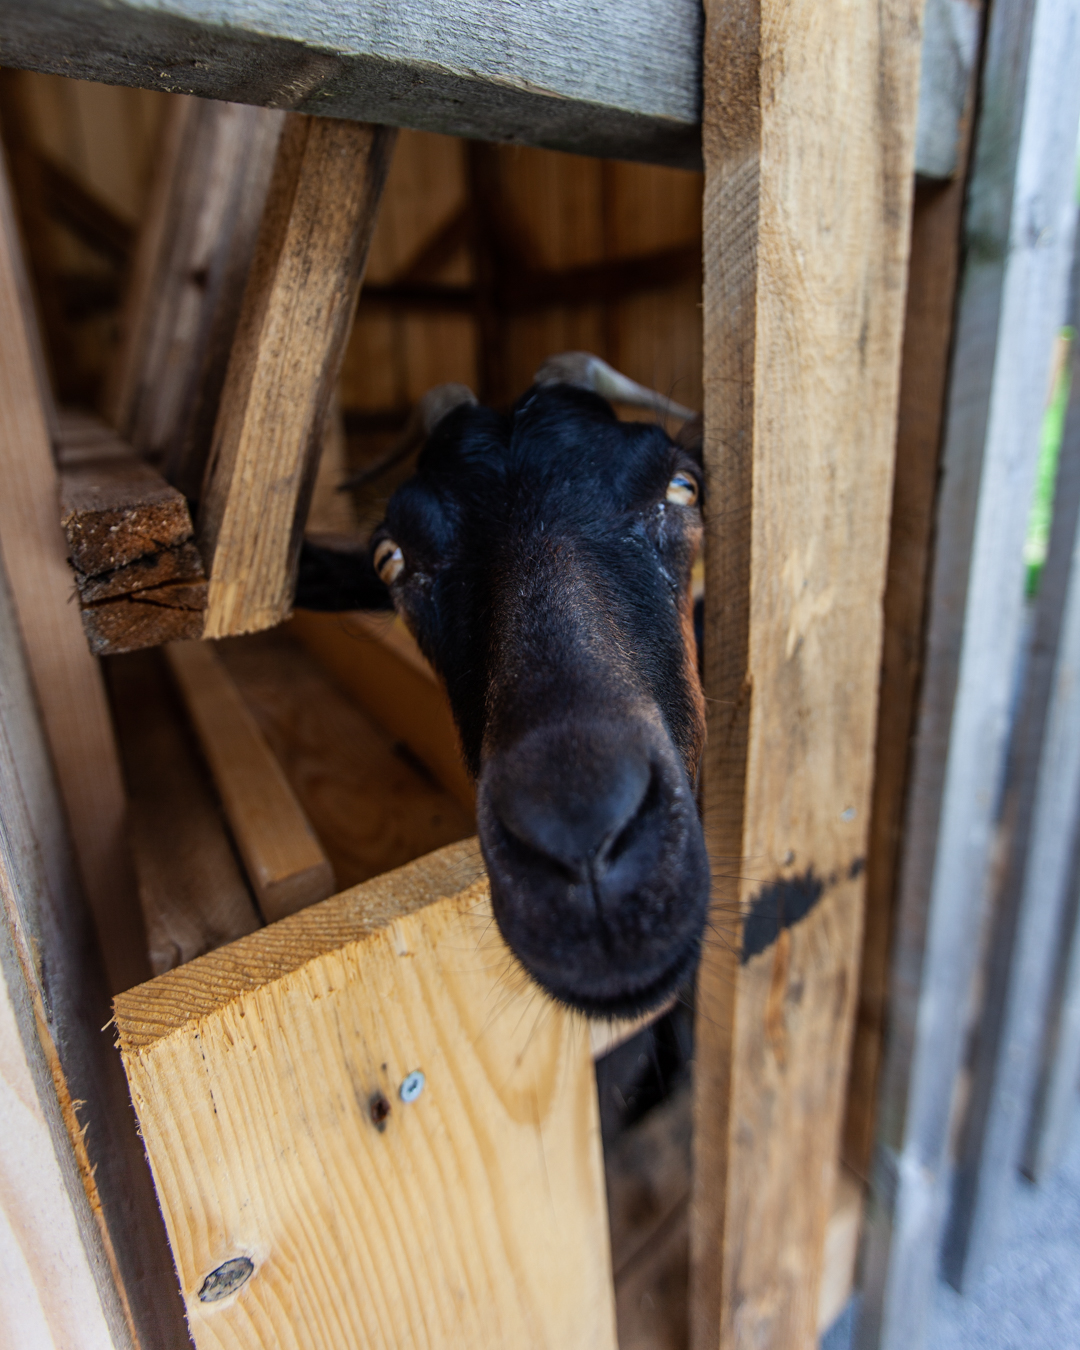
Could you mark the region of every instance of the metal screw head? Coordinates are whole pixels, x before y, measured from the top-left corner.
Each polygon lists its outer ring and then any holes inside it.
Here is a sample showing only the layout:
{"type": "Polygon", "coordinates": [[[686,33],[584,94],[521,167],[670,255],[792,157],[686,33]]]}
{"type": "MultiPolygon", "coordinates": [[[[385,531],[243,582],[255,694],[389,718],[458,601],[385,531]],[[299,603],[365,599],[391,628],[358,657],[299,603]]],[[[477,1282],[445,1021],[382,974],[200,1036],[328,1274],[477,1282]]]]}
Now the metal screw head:
{"type": "Polygon", "coordinates": [[[399,1091],[399,1095],[403,1103],[409,1104],[415,1101],[423,1091],[425,1084],[425,1076],[422,1071],[416,1070],[409,1073],[402,1082],[399,1091]]]}
{"type": "Polygon", "coordinates": [[[199,1290],[198,1297],[204,1303],[220,1301],[238,1290],[250,1277],[254,1270],[254,1265],[251,1259],[245,1256],[230,1259],[208,1274],[199,1290]]]}

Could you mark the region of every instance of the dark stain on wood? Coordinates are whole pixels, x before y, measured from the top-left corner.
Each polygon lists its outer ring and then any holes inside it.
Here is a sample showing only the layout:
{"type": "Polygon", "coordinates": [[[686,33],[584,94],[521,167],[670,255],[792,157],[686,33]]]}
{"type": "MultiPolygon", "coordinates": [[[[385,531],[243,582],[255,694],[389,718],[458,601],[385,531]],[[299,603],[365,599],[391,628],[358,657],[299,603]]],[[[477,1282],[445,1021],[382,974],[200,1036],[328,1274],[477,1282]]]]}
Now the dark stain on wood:
{"type": "MultiPolygon", "coordinates": [[[[744,964],[773,945],[784,931],[792,927],[808,915],[829,888],[837,885],[842,873],[835,871],[825,878],[820,878],[810,866],[802,874],[778,878],[762,887],[752,902],[744,922],[740,962],[744,964]]],[[[855,858],[846,871],[843,879],[855,880],[865,869],[865,858],[855,858]]]]}

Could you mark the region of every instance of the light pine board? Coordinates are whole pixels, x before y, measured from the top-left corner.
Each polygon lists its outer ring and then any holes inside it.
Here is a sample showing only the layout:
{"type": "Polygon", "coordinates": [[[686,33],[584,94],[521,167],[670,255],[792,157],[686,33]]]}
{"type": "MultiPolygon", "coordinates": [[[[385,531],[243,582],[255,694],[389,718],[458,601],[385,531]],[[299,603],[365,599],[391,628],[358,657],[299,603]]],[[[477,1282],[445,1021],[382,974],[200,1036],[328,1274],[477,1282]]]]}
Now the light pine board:
{"type": "Polygon", "coordinates": [[[1072,178],[1060,165],[1074,162],[1080,85],[1075,79],[1080,10],[1075,0],[1034,0],[990,9],[964,229],[966,247],[950,372],[920,706],[905,820],[865,1266],[865,1287],[857,1344],[893,1350],[918,1350],[925,1344],[926,1320],[948,1200],[950,1130],[988,902],[994,835],[1022,632],[1024,569],[1022,556],[1055,332],[1063,317],[1072,225],[1072,178]]]}
{"type": "Polygon", "coordinates": [[[387,128],[293,115],[284,125],[219,407],[201,501],[199,541],[211,575],[205,636],[221,637],[275,626],[290,610],[301,538],[314,483],[325,423],[341,365],[395,137],[387,128]]]}
{"type": "Polygon", "coordinates": [[[264,919],[270,923],[329,896],[335,888],[333,870],[291,786],[234,683],[211,645],[198,641],[167,644],[165,655],[192,721],[264,919]]]}
{"type": "Polygon", "coordinates": [[[840,9],[783,0],[709,6],[705,48],[705,253],[706,677],[709,723],[704,769],[704,822],[715,875],[713,922],[699,977],[695,1065],[695,1173],[692,1211],[691,1342],[696,1350],[810,1350],[814,1345],[825,1236],[834,1187],[862,926],[863,872],[868,826],[912,182],[919,48],[919,0],[891,0],[840,9]]]}
{"type": "Polygon", "coordinates": [[[383,1347],[615,1350],[614,1313],[597,1105],[586,1023],[550,1003],[517,975],[493,925],[473,841],[466,841],[347,892],[133,990],[115,1004],[122,1050],[198,1350],[383,1347]],[[247,1257],[255,1270],[238,1292],[214,1304],[199,1301],[206,1276],[227,1260],[247,1257]],[[417,1068],[427,1076],[423,1094],[408,1106],[397,1095],[404,1077],[417,1068]],[[381,1132],[372,1121],[372,1103],[381,1093],[390,1108],[381,1132]]]}
{"type": "Polygon", "coordinates": [[[112,990],[129,987],[147,976],[145,942],[132,871],[123,836],[124,792],[101,675],[84,636],[60,523],[57,478],[48,431],[47,394],[38,382],[37,336],[5,169],[0,162],[0,476],[0,546],[67,815],[84,888],[95,919],[112,990]]]}

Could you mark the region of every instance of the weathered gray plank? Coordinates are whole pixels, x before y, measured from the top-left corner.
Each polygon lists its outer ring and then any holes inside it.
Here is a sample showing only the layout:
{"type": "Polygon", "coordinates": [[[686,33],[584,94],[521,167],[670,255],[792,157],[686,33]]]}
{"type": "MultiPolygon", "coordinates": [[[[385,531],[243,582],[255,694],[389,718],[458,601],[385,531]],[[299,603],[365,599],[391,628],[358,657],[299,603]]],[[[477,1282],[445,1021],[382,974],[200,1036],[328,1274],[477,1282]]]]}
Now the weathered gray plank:
{"type": "Polygon", "coordinates": [[[922,705],[907,815],[873,1191],[860,1345],[916,1350],[924,1343],[925,1316],[945,1205],[948,1130],[985,904],[987,872],[1009,721],[1009,705],[1021,633],[1024,537],[1054,333],[1063,313],[1071,231],[1071,173],[1061,167],[1073,164],[1080,87],[1075,78],[1080,9],[1075,0],[1018,0],[992,6],[965,235],[968,251],[961,293],[947,418],[922,705]]]}
{"type": "Polygon", "coordinates": [[[1065,446],[1060,462],[1049,553],[1033,615],[1033,637],[1023,660],[1023,675],[1006,776],[998,850],[1006,855],[1000,886],[991,891],[992,914],[981,986],[984,990],[970,1056],[969,1086],[958,1132],[952,1200],[943,1250],[943,1273],[963,1292],[993,1257],[1000,1238],[1038,1072],[1039,1053],[1073,876],[1074,842],[1080,809],[1080,500],[1080,447],[1065,446]]]}
{"type": "MultiPolygon", "coordinates": [[[[1031,1179],[1041,1183],[1060,1159],[1073,1111],[1077,1108],[1077,1091],[1080,1086],[1080,822],[1071,822],[1072,859],[1066,885],[1064,913],[1055,938],[1055,952],[1048,1009],[1027,1136],[1020,1166],[1031,1179]]],[[[1080,481],[1080,344],[1074,339],[1071,357],[1071,387],[1061,452],[1058,498],[1063,494],[1061,479],[1067,472],[1080,481]]],[[[1074,251],[1070,322],[1075,327],[1080,316],[1080,247],[1074,251]]],[[[1054,527],[1057,531],[1059,506],[1056,501],[1054,527]]],[[[1073,495],[1080,498],[1080,483],[1076,484],[1073,495]]]]}
{"type": "Polygon", "coordinates": [[[572,0],[535,5],[518,0],[437,0],[423,5],[377,0],[359,5],[346,0],[281,4],[268,0],[159,0],[155,3],[114,3],[110,0],[1,0],[0,47],[3,63],[78,77],[481,138],[523,142],[587,154],[698,167],[700,163],[700,6],[697,0],[652,0],[614,5],[572,0]]]}
{"type": "MultiPolygon", "coordinates": [[[[287,5],[268,0],[35,0],[0,0],[0,54],[3,64],[95,80],[492,140],[513,141],[584,154],[700,169],[701,47],[702,13],[698,0],[626,0],[618,5],[592,0],[550,0],[538,6],[519,0],[438,0],[423,4],[376,0],[360,5],[344,0],[297,0],[287,5]]],[[[954,170],[957,131],[978,24],[970,0],[928,0],[916,169],[929,177],[949,177],[954,170]]]]}
{"type": "Polygon", "coordinates": [[[960,125],[968,103],[972,74],[978,53],[982,0],[926,0],[924,11],[919,103],[916,145],[916,171],[926,177],[944,179],[952,177],[957,167],[960,125]]]}

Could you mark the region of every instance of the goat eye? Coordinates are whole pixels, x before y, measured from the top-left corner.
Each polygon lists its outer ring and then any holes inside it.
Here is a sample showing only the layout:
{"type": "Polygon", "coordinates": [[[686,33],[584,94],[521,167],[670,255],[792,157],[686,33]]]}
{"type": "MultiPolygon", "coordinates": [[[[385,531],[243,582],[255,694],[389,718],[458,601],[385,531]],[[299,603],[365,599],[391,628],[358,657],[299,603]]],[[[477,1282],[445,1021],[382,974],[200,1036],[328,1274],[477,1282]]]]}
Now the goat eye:
{"type": "Polygon", "coordinates": [[[666,491],[666,500],[672,503],[687,506],[695,504],[698,500],[699,490],[696,481],[687,474],[681,472],[676,474],[671,478],[666,491]]]}
{"type": "Polygon", "coordinates": [[[401,549],[392,539],[386,538],[377,545],[373,557],[373,564],[376,572],[382,582],[388,586],[394,582],[405,568],[404,559],[401,549]]]}

